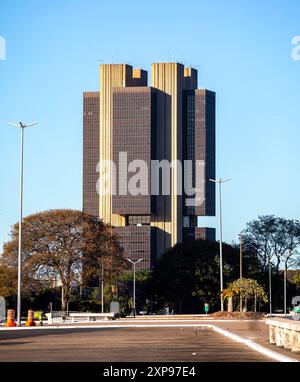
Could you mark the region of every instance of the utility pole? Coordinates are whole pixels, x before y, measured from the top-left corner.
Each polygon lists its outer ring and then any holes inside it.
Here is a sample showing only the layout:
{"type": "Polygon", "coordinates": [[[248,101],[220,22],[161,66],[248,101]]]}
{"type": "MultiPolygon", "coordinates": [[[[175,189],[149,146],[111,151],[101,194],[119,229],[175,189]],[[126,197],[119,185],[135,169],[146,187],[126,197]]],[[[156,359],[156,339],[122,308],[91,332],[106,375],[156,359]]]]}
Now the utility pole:
{"type": "Polygon", "coordinates": [[[287,260],[286,258],[284,265],[284,314],[286,317],[287,311],[287,260]]]}
{"type": "Polygon", "coordinates": [[[101,311],[103,315],[104,312],[104,269],[103,262],[103,258],[102,256],[101,269],[101,311]]]}
{"type": "Polygon", "coordinates": [[[242,241],[242,237],[240,237],[240,278],[244,277],[242,275],[242,253],[243,249],[242,248],[243,244],[242,241]]]}
{"type": "MultiPolygon", "coordinates": [[[[242,240],[242,236],[240,236],[240,280],[243,276],[242,275],[242,244],[243,246],[242,240]]],[[[240,295],[240,312],[242,312],[242,298],[240,295]]]]}
{"type": "Polygon", "coordinates": [[[269,313],[272,314],[272,272],[271,259],[269,256],[269,313]]]}
{"type": "Polygon", "coordinates": [[[142,261],[142,259],[140,259],[136,261],[132,261],[131,259],[127,259],[129,262],[133,264],[133,314],[135,319],[136,313],[136,283],[135,276],[136,268],[136,264],[142,261]]]}
{"type": "Polygon", "coordinates": [[[65,311],[66,307],[65,306],[64,289],[64,287],[62,284],[61,299],[61,307],[62,311],[65,311]]]}
{"type": "Polygon", "coordinates": [[[20,208],[19,227],[18,250],[18,280],[17,303],[17,325],[21,327],[21,310],[22,288],[22,231],[23,209],[23,168],[24,146],[24,130],[25,128],[33,126],[37,124],[37,122],[26,124],[22,122],[16,123],[12,123],[8,122],[8,124],[14,127],[20,128],[21,134],[21,144],[20,167],[20,208]]]}
{"type": "Polygon", "coordinates": [[[231,179],[226,179],[224,180],[220,178],[221,179],[209,179],[209,181],[219,184],[219,221],[220,239],[219,243],[220,263],[220,287],[221,297],[220,295],[221,303],[221,311],[224,311],[223,296],[223,263],[222,242],[222,208],[221,189],[222,183],[224,183],[230,180],[231,179]]]}

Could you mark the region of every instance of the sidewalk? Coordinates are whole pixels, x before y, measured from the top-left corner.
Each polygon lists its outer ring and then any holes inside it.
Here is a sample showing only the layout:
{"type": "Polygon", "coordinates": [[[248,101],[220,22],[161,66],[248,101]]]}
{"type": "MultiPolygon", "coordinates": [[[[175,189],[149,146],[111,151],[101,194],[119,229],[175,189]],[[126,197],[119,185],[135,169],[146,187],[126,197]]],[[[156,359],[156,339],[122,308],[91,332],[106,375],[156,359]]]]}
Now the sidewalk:
{"type": "MultiPolygon", "coordinates": [[[[225,320],[222,322],[218,322],[214,324],[221,328],[238,335],[243,338],[249,339],[262,346],[270,350],[294,359],[300,361],[300,354],[294,353],[287,349],[269,343],[269,329],[264,320],[257,320],[247,321],[237,320],[236,322],[230,321],[226,322],[225,320]]],[[[209,321],[212,323],[214,321],[209,321]]]]}

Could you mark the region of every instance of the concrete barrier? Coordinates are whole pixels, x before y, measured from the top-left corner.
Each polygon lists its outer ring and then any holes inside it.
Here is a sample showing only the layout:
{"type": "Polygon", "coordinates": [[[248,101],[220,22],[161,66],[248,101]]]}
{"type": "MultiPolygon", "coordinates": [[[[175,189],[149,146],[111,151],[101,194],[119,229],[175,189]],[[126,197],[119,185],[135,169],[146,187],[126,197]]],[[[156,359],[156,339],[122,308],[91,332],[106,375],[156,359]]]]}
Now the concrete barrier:
{"type": "Polygon", "coordinates": [[[266,320],[266,324],[269,325],[269,342],[278,346],[285,347],[283,348],[289,349],[293,352],[300,353],[300,321],[293,321],[292,319],[284,318],[269,318],[266,320]]]}

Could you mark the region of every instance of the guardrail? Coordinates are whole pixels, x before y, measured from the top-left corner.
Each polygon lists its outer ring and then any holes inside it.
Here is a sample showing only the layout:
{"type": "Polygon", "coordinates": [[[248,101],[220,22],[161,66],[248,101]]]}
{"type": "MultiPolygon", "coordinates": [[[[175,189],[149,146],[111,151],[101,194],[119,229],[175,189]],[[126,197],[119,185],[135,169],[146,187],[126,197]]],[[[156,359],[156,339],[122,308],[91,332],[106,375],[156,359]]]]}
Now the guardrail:
{"type": "Polygon", "coordinates": [[[53,311],[49,313],[47,313],[45,314],[48,320],[48,323],[51,324],[55,324],[71,322],[70,313],[76,313],[78,312],[66,311],[53,311]]]}
{"type": "Polygon", "coordinates": [[[90,322],[91,321],[95,321],[98,319],[115,319],[118,315],[114,313],[94,313],[90,312],[70,311],[53,311],[45,314],[48,320],[47,324],[54,324],[69,323],[74,322],[77,320],[81,320],[90,322]]]}

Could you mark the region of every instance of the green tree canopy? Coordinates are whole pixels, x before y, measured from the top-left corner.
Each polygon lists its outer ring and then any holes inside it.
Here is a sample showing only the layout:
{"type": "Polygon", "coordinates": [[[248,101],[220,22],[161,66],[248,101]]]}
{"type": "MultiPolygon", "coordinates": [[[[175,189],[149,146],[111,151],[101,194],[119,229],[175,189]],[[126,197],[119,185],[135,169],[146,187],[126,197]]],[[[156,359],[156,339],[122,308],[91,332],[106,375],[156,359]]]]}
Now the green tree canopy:
{"type": "Polygon", "coordinates": [[[17,292],[17,272],[15,268],[11,268],[4,265],[0,265],[0,296],[6,298],[16,294],[17,292]]]}
{"type": "MultiPolygon", "coordinates": [[[[23,288],[24,292],[40,291],[58,284],[62,285],[65,297],[63,309],[65,308],[70,296],[72,285],[81,285],[92,275],[99,272],[99,264],[103,262],[110,272],[120,272],[126,265],[126,261],[123,256],[123,252],[118,243],[116,238],[112,232],[111,227],[106,225],[99,219],[79,211],[71,210],[51,210],[24,217],[22,228],[22,240],[23,288]]],[[[3,253],[1,257],[1,265],[13,270],[17,269],[18,238],[19,223],[13,226],[11,233],[11,240],[4,244],[3,253]]]]}
{"type": "Polygon", "coordinates": [[[279,271],[279,267],[282,262],[288,265],[300,258],[297,249],[300,245],[300,221],[276,217],[273,215],[265,215],[263,216],[259,216],[257,220],[254,220],[248,223],[245,230],[243,230],[241,234],[244,246],[244,247],[257,253],[263,268],[267,268],[270,260],[275,263],[275,268],[278,276],[279,271]]]}
{"type": "Polygon", "coordinates": [[[242,305],[244,301],[244,305],[246,311],[247,309],[247,303],[250,298],[258,299],[266,303],[268,300],[266,293],[263,288],[257,281],[250,278],[239,278],[228,285],[224,297],[231,298],[229,297],[240,296],[242,305]]]}
{"type": "MultiPolygon", "coordinates": [[[[152,274],[152,300],[156,305],[157,309],[165,305],[169,305],[177,312],[203,312],[203,306],[205,302],[209,303],[211,310],[218,310],[220,306],[220,279],[219,256],[219,243],[206,240],[193,240],[181,243],[174,246],[165,253],[158,262],[152,274]]],[[[238,247],[223,243],[224,284],[238,277],[239,271],[239,251],[238,247]]],[[[260,270],[252,257],[247,257],[244,264],[246,273],[250,269],[251,273],[259,274],[260,270]]]]}

